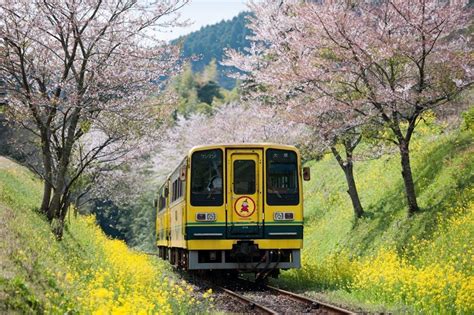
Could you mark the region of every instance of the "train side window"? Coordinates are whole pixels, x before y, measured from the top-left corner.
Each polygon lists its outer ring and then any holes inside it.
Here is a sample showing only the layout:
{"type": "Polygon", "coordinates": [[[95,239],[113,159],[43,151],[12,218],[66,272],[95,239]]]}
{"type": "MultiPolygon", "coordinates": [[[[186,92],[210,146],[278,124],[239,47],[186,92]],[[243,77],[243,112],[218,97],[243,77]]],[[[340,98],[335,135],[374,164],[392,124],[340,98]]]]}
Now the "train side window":
{"type": "Polygon", "coordinates": [[[183,181],[179,178],[177,179],[178,183],[178,198],[181,198],[183,195],[183,181]]]}
{"type": "MultiPolygon", "coordinates": [[[[158,205],[158,210],[161,211],[165,209],[167,205],[168,191],[168,181],[159,189],[158,194],[158,201],[157,199],[158,205]]],[[[169,197],[172,198],[172,196],[169,197]]]]}
{"type": "Polygon", "coordinates": [[[223,165],[223,155],[222,150],[218,149],[206,150],[194,152],[191,159],[191,205],[196,206],[219,206],[223,204],[223,165]]]}
{"type": "Polygon", "coordinates": [[[176,181],[173,181],[172,194],[172,201],[174,202],[176,199],[176,181]]]}
{"type": "Polygon", "coordinates": [[[172,201],[174,202],[177,198],[177,180],[175,180],[174,182],[173,180],[172,195],[172,201]]]}
{"type": "Polygon", "coordinates": [[[184,181],[183,181],[179,178],[178,178],[174,181],[173,182],[172,187],[171,202],[173,202],[183,197],[184,193],[184,181]]]}
{"type": "Polygon", "coordinates": [[[159,209],[161,210],[165,209],[166,205],[166,199],[163,195],[162,193],[159,198],[159,209]]]}

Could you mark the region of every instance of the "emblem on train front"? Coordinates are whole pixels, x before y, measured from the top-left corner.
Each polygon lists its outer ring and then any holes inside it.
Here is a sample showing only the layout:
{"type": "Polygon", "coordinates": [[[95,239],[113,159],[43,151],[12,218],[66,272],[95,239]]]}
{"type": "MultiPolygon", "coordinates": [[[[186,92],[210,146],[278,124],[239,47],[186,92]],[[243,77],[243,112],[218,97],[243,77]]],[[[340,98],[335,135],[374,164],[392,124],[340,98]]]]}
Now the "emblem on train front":
{"type": "Polygon", "coordinates": [[[256,208],[254,200],[250,197],[246,196],[242,196],[235,201],[234,206],[234,210],[238,216],[239,216],[243,218],[249,217],[254,213],[256,208]]]}

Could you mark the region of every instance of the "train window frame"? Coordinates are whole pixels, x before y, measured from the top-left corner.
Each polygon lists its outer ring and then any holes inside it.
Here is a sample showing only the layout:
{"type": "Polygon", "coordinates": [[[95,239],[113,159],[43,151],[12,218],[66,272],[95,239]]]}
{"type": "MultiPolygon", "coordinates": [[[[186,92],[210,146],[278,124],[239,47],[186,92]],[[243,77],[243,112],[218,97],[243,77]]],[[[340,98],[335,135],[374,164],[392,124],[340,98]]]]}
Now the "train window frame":
{"type": "MultiPolygon", "coordinates": [[[[225,191],[224,186],[224,153],[222,149],[218,148],[201,150],[192,153],[191,158],[190,195],[190,204],[195,207],[216,206],[222,206],[224,203],[224,195],[225,191]],[[209,174],[203,173],[199,175],[201,178],[197,175],[196,171],[198,166],[196,163],[198,162],[197,158],[200,153],[202,157],[207,152],[209,159],[213,165],[211,167],[206,165],[206,168],[211,170],[209,174]],[[220,194],[218,190],[211,191],[215,187],[211,187],[215,180],[221,177],[220,194]],[[198,179],[201,183],[201,191],[195,191],[195,184],[198,179]],[[217,161],[212,161],[212,152],[217,153],[217,161]],[[206,180],[202,179],[207,176],[206,180]],[[215,174],[212,173],[214,169],[215,174]],[[203,185],[207,182],[207,185],[203,185]]],[[[200,160],[199,163],[203,163],[200,160]]]]}
{"type": "Polygon", "coordinates": [[[187,161],[188,160],[184,159],[175,170],[170,177],[170,184],[169,182],[170,190],[170,205],[173,205],[184,200],[186,183],[186,179],[181,179],[180,173],[183,167],[185,168],[187,165],[187,161]]]}
{"type": "Polygon", "coordinates": [[[266,182],[265,180],[266,202],[267,204],[273,206],[279,206],[298,205],[300,202],[300,186],[298,172],[298,156],[295,151],[290,150],[278,149],[267,149],[265,154],[266,162],[266,182]],[[271,160],[272,162],[271,154],[278,153],[288,153],[289,155],[293,155],[294,163],[280,163],[283,164],[293,164],[294,168],[290,176],[294,176],[294,181],[296,185],[295,189],[295,193],[270,192],[271,178],[271,160]]]}

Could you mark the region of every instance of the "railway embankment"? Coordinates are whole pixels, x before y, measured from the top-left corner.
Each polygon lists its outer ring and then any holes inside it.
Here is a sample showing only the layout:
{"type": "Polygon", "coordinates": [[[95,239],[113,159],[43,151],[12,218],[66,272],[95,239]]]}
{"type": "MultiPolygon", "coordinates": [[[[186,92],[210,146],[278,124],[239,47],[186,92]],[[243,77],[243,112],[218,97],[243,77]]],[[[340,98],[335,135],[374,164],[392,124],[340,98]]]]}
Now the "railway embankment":
{"type": "Polygon", "coordinates": [[[472,245],[474,241],[474,152],[472,121],[473,109],[465,117],[465,121],[460,129],[454,130],[433,121],[422,124],[412,143],[413,169],[421,211],[408,218],[398,154],[387,152],[377,157],[372,156],[365,143],[356,153],[355,176],[365,213],[363,218],[354,220],[343,173],[338,168],[334,159],[328,156],[318,161],[311,161],[312,181],[305,183],[305,223],[303,259],[303,269],[284,272],[277,284],[316,298],[326,299],[330,302],[341,302],[349,307],[360,306],[369,311],[378,312],[444,314],[451,313],[474,313],[474,251],[472,245]]]}
{"type": "Polygon", "coordinates": [[[34,211],[41,199],[41,183],[31,172],[8,159],[0,157],[0,313],[73,313],[86,314],[96,312],[103,314],[119,313],[130,314],[141,312],[161,314],[198,312],[203,313],[209,310],[211,294],[195,292],[193,287],[179,279],[167,264],[155,258],[130,250],[123,242],[107,238],[97,226],[93,217],[74,216],[73,210],[68,220],[67,229],[64,239],[59,243],[55,240],[48,223],[34,211]]]}

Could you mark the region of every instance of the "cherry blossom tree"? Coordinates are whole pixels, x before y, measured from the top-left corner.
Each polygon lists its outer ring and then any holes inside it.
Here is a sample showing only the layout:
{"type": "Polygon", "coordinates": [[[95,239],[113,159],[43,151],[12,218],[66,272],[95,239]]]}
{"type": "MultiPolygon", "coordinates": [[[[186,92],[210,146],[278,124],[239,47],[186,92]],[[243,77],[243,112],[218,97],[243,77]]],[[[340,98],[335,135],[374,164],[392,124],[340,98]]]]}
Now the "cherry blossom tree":
{"type": "MultiPolygon", "coordinates": [[[[294,10],[295,3],[272,2],[263,10],[256,5],[253,6],[254,10],[259,10],[260,14],[251,20],[251,28],[255,29],[254,43],[249,50],[249,54],[243,54],[230,50],[228,54],[230,58],[223,63],[244,70],[244,74],[237,74],[236,77],[244,80],[245,86],[246,98],[257,100],[263,104],[269,104],[279,107],[288,119],[294,122],[305,125],[312,129],[312,139],[314,144],[310,146],[316,153],[331,152],[344,173],[348,188],[347,192],[351,200],[355,217],[359,218],[363,216],[364,212],[359,196],[353,170],[355,161],[353,153],[362,138],[362,125],[367,122],[365,118],[352,111],[351,107],[345,102],[341,102],[316,91],[305,81],[293,76],[280,79],[279,75],[287,75],[284,71],[289,71],[299,63],[299,57],[279,59],[280,49],[287,44],[286,33],[293,28],[301,27],[299,19],[288,19],[294,10]],[[261,34],[256,30],[261,30],[263,23],[273,21],[277,24],[267,27],[277,27],[270,33],[261,34]],[[276,23],[275,20],[286,22],[276,23]],[[282,47],[277,47],[276,42],[282,47]]],[[[287,52],[288,46],[281,51],[287,52]]]]}
{"type": "MultiPolygon", "coordinates": [[[[85,175],[94,179],[94,186],[87,186],[82,192],[88,194],[88,198],[108,200],[121,207],[129,205],[131,200],[136,200],[145,193],[155,190],[172,171],[193,146],[216,144],[273,142],[304,145],[308,142],[311,136],[303,124],[285,120],[285,117],[271,108],[262,108],[258,103],[242,104],[233,102],[221,105],[211,116],[204,113],[194,113],[189,117],[179,116],[173,125],[166,124],[157,132],[152,135],[140,139],[133,143],[134,151],[126,151],[126,155],[117,161],[105,164],[96,164],[85,171],[85,175]]],[[[89,201],[85,198],[83,202],[89,201]]]]}
{"type": "Polygon", "coordinates": [[[179,117],[175,126],[168,131],[159,145],[153,158],[155,166],[155,177],[162,179],[172,171],[192,147],[200,145],[215,144],[273,142],[293,144],[300,143],[304,145],[309,137],[308,131],[304,125],[287,120],[273,108],[264,108],[255,102],[244,104],[233,102],[220,106],[212,116],[201,114],[193,114],[189,118],[179,117]]]}
{"type": "Polygon", "coordinates": [[[472,10],[465,6],[465,1],[420,0],[416,1],[386,0],[381,1],[321,1],[317,3],[296,1],[266,1],[250,4],[255,14],[250,26],[254,33],[253,44],[246,55],[233,51],[227,52],[230,59],[227,63],[247,72],[252,82],[266,86],[264,92],[285,97],[290,99],[296,94],[301,104],[309,104],[307,114],[331,111],[342,106],[346,108],[344,116],[337,115],[328,120],[338,125],[341,119],[353,126],[349,121],[363,119],[368,123],[381,125],[392,133],[389,139],[399,148],[402,172],[410,216],[419,210],[410,160],[410,142],[418,124],[425,112],[439,107],[453,106],[452,100],[473,84],[473,60],[469,40],[462,32],[471,22],[472,10]],[[329,102],[311,102],[322,97],[329,102]],[[314,107],[321,109],[314,113],[314,107]]]}
{"type": "Polygon", "coordinates": [[[176,70],[177,48],[155,39],[159,32],[180,24],[178,11],[188,0],[155,1],[119,0],[101,1],[82,1],[48,0],[31,2],[26,0],[3,0],[0,4],[0,35],[3,45],[0,58],[0,76],[4,79],[8,93],[8,114],[10,119],[24,127],[37,137],[41,153],[42,166],[36,170],[44,180],[44,190],[41,210],[53,224],[53,230],[59,239],[62,235],[64,218],[71,201],[71,192],[85,170],[97,164],[115,161],[129,154],[134,148],[133,143],[149,133],[157,120],[156,113],[144,100],[159,88],[158,82],[162,77],[171,75],[176,70]]]}
{"type": "Polygon", "coordinates": [[[360,219],[364,214],[364,210],[359,195],[354,174],[354,151],[362,139],[363,133],[363,129],[367,122],[364,117],[354,112],[344,104],[339,102],[335,102],[330,98],[323,96],[317,96],[313,99],[309,99],[310,96],[305,96],[304,101],[299,97],[293,97],[286,101],[287,115],[291,121],[297,122],[305,125],[313,130],[312,139],[317,145],[312,146],[319,154],[328,151],[332,153],[338,164],[344,173],[348,189],[347,192],[351,200],[355,217],[360,219]]]}

